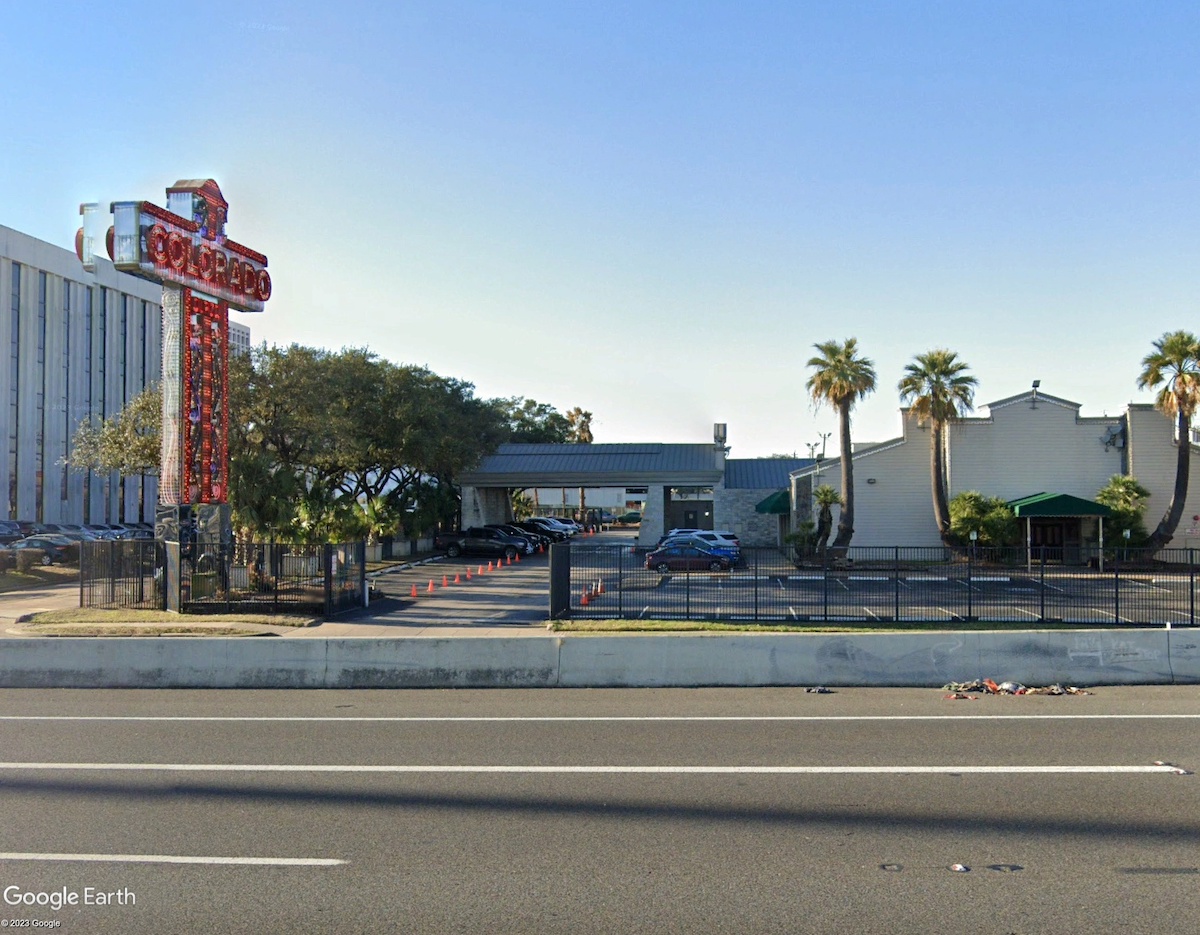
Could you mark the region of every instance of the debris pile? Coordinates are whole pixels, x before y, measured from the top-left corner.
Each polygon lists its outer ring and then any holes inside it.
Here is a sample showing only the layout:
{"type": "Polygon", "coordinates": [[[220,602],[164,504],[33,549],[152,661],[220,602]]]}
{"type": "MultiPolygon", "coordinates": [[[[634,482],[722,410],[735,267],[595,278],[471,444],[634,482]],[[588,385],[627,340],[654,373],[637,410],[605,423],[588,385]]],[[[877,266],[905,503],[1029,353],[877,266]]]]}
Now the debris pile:
{"type": "Polygon", "coordinates": [[[996,682],[989,678],[962,682],[949,682],[941,689],[951,693],[945,696],[947,700],[974,700],[970,692],[989,694],[1018,695],[1090,695],[1089,691],[1069,685],[1065,686],[1057,683],[1047,686],[1029,687],[1013,681],[996,682]]]}

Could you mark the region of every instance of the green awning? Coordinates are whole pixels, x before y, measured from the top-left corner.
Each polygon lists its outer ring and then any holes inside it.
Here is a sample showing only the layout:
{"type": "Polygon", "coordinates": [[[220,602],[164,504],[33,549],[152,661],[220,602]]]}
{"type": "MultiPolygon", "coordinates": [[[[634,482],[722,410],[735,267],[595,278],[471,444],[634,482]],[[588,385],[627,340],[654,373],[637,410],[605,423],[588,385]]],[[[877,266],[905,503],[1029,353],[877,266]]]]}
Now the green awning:
{"type": "Polygon", "coordinates": [[[1007,502],[1018,518],[1036,517],[1056,517],[1111,516],[1111,509],[1103,504],[1066,494],[1055,494],[1043,492],[1007,502]]]}
{"type": "Polygon", "coordinates": [[[791,509],[790,495],[788,489],[782,489],[764,499],[755,506],[755,512],[762,514],[788,514],[791,509]]]}

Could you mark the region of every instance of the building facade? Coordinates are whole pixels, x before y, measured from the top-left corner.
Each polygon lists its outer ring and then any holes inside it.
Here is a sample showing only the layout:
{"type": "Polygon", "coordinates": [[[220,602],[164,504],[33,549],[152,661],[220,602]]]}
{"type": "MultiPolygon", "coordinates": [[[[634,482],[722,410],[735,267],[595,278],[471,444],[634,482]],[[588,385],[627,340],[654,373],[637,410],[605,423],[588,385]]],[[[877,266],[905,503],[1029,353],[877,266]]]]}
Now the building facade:
{"type": "MultiPolygon", "coordinates": [[[[949,497],[971,490],[1010,501],[1042,492],[1093,500],[1113,475],[1130,474],[1151,492],[1144,515],[1147,528],[1153,530],[1169,505],[1174,485],[1177,448],[1173,421],[1149,405],[1131,405],[1119,416],[1082,417],[1079,404],[1034,390],[981,406],[987,414],[963,419],[948,426],[945,452],[949,497]]],[[[933,515],[930,467],[930,432],[902,409],[902,434],[898,439],[854,449],[855,546],[932,546],[941,543],[933,515]]],[[[819,484],[840,488],[840,459],[833,459],[791,473],[793,518],[798,521],[812,517],[812,493],[819,484]]],[[[1194,444],[1188,499],[1172,547],[1200,548],[1200,449],[1194,444]]],[[[1084,523],[1079,532],[1081,545],[1097,545],[1101,531],[1094,523],[1084,523]]]]}
{"type": "Polygon", "coordinates": [[[0,445],[0,516],[10,519],[70,523],[153,522],[158,492],[154,476],[102,475],[70,468],[71,440],[81,420],[102,419],[120,411],[140,390],[158,381],[161,367],[161,289],[155,284],[115,271],[110,263],[99,260],[93,273],[86,272],[75,253],[0,225],[0,332],[8,341],[8,351],[0,357],[0,445]]]}

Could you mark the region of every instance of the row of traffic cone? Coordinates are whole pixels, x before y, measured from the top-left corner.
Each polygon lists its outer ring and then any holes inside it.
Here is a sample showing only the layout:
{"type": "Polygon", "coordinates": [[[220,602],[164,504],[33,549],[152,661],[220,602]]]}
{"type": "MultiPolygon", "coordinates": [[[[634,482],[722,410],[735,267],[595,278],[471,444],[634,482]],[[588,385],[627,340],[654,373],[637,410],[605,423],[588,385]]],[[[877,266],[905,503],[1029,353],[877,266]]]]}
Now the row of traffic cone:
{"type": "Polygon", "coordinates": [[[589,583],[582,593],[580,602],[581,606],[587,606],[592,602],[598,599],[604,592],[604,587],[602,578],[593,583],[589,583]]]}
{"type": "MultiPolygon", "coordinates": [[[[504,566],[505,562],[498,558],[495,562],[489,561],[486,571],[482,565],[477,566],[476,576],[481,576],[488,572],[499,570],[504,566]]],[[[436,593],[435,579],[430,578],[426,590],[429,594],[436,593]]],[[[443,574],[441,588],[449,587],[451,583],[448,574],[443,574]]],[[[418,585],[413,584],[410,593],[410,598],[418,598],[418,585]]],[[[463,583],[464,578],[461,573],[456,573],[452,583],[457,584],[463,583]]],[[[465,580],[470,581],[473,575],[468,567],[465,572],[465,580]]],[[[513,558],[507,558],[507,564],[512,565],[513,558]]],[[[519,554],[515,560],[520,561],[519,554]]]]}

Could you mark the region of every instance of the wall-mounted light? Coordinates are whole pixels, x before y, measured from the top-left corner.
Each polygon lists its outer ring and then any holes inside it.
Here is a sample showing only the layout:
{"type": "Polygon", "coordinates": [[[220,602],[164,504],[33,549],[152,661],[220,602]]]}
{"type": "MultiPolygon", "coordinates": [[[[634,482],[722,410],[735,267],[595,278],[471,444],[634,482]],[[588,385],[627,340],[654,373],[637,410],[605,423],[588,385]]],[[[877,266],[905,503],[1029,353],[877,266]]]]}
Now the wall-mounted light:
{"type": "Polygon", "coordinates": [[[867,478],[867,484],[872,485],[876,484],[877,483],[877,479],[873,477],[869,478],[867,478]]]}

